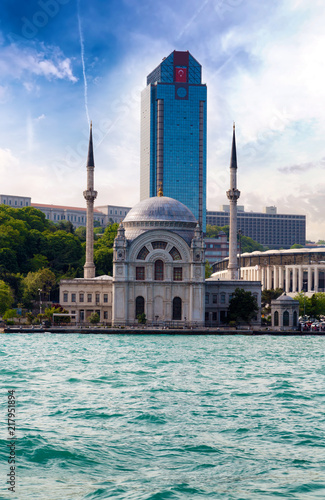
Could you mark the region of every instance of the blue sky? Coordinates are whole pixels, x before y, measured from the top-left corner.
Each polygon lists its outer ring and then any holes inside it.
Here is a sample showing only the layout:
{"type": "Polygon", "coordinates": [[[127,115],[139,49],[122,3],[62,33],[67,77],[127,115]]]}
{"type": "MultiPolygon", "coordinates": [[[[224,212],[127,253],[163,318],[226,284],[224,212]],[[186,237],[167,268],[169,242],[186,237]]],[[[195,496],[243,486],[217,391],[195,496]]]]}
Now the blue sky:
{"type": "Polygon", "coordinates": [[[93,121],[96,166],[95,179],[99,205],[108,204],[134,205],[139,199],[140,93],[146,83],[146,75],[174,50],[188,50],[203,66],[203,81],[208,85],[208,210],[214,210],[227,202],[225,192],[228,188],[232,122],[236,122],[238,160],[238,186],[241,191],[240,203],[247,210],[261,211],[264,206],[276,205],[279,212],[307,214],[307,238],[325,240],[325,105],[325,31],[325,10],[321,0],[276,0],[265,2],[258,0],[96,0],[2,0],[0,7],[0,101],[1,108],[0,151],[1,193],[32,196],[32,202],[84,206],[82,193],[86,182],[85,167],[88,137],[87,113],[93,121]]]}

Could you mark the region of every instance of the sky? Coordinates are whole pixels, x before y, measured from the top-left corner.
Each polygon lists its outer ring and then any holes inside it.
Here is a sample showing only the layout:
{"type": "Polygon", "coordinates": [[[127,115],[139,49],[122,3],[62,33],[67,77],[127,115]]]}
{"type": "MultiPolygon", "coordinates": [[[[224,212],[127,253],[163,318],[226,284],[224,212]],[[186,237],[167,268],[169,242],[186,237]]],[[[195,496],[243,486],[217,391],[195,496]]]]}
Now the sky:
{"type": "Polygon", "coordinates": [[[146,84],[146,76],[173,50],[188,50],[202,65],[203,82],[208,87],[207,208],[214,211],[227,202],[226,191],[229,187],[229,168],[233,120],[236,124],[239,202],[248,211],[262,211],[264,206],[276,206],[279,213],[305,214],[307,218],[307,238],[312,240],[325,239],[325,29],[325,8],[322,0],[192,0],[2,0],[0,4],[0,158],[1,194],[31,196],[32,202],[84,207],[83,191],[86,186],[86,164],[90,119],[92,120],[95,152],[95,185],[98,195],[95,205],[110,204],[132,206],[139,201],[140,153],[140,95],[146,84]]]}

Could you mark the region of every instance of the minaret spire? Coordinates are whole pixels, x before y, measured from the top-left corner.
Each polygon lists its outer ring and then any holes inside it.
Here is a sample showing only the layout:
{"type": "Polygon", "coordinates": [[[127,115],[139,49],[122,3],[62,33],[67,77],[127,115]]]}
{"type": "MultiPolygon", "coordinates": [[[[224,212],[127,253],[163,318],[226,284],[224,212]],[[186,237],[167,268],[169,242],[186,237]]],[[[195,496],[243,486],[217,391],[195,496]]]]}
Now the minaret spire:
{"type": "Polygon", "coordinates": [[[230,275],[230,279],[238,279],[237,245],[237,201],[240,196],[240,192],[237,188],[237,157],[236,148],[235,127],[235,123],[233,123],[233,133],[230,166],[230,189],[226,192],[230,205],[230,217],[229,240],[229,257],[228,268],[230,275]]]}
{"type": "Polygon", "coordinates": [[[94,190],[94,167],[95,169],[93,151],[92,126],[92,121],[90,124],[90,131],[88,151],[87,164],[87,190],[83,192],[84,197],[87,203],[87,215],[86,238],[86,261],[84,267],[84,278],[95,278],[95,268],[93,256],[94,238],[93,230],[94,228],[93,214],[94,206],[94,201],[97,196],[97,191],[94,190]]]}

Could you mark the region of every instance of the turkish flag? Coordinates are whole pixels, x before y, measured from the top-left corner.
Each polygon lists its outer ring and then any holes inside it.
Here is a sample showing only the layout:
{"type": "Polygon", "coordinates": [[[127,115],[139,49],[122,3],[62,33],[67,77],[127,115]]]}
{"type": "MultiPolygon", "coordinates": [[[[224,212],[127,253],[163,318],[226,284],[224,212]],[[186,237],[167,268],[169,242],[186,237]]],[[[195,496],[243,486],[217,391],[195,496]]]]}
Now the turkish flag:
{"type": "Polygon", "coordinates": [[[175,70],[175,81],[178,82],[187,82],[187,68],[181,67],[176,67],[175,70]]]}

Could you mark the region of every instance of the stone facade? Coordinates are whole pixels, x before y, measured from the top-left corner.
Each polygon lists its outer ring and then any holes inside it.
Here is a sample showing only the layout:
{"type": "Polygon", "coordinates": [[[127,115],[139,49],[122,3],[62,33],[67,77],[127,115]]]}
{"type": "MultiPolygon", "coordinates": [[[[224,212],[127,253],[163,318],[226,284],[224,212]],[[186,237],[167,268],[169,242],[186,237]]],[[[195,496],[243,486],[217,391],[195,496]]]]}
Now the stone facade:
{"type": "Polygon", "coordinates": [[[275,300],[271,300],[271,308],[272,328],[277,330],[294,329],[298,329],[299,309],[299,301],[292,298],[283,293],[282,295],[275,300]]]}

